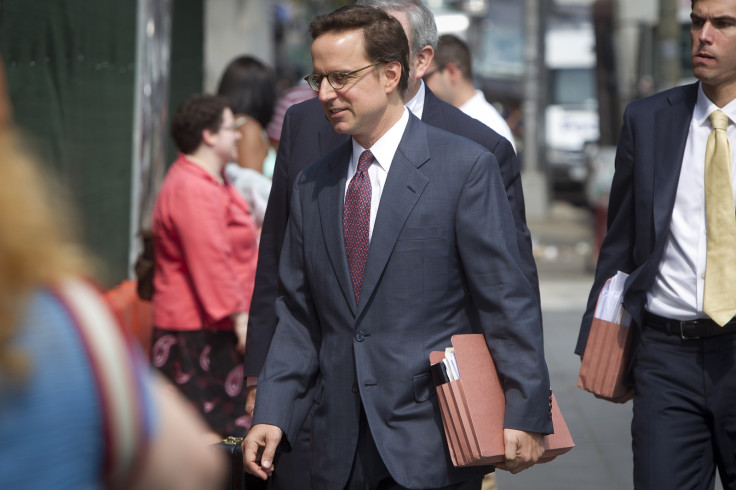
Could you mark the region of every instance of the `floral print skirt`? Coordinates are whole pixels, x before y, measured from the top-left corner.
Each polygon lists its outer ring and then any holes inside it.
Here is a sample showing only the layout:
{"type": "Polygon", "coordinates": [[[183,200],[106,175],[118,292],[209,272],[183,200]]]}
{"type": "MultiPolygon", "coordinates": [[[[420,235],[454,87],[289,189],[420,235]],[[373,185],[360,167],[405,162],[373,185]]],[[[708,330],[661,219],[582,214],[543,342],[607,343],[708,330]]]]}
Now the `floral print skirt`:
{"type": "Polygon", "coordinates": [[[243,437],[250,426],[250,418],[245,413],[245,397],[243,370],[243,355],[236,350],[237,339],[233,331],[210,329],[191,331],[167,330],[154,326],[151,344],[151,361],[153,366],[173,383],[195,406],[202,415],[213,431],[224,437],[230,436],[243,437]]]}

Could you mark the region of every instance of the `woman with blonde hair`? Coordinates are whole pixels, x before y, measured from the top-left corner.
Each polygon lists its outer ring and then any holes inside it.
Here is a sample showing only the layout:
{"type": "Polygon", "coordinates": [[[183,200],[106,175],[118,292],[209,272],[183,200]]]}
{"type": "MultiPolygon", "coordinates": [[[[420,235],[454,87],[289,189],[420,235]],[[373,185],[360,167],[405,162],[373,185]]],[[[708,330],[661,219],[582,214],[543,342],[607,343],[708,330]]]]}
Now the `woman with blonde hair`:
{"type": "Polygon", "coordinates": [[[9,126],[10,113],[0,66],[0,268],[0,488],[25,489],[47,488],[66,489],[128,488],[183,489],[218,488],[224,468],[218,454],[209,449],[205,425],[173,388],[154,376],[128,334],[120,327],[94,285],[87,278],[92,268],[84,250],[74,241],[69,209],[59,197],[58,190],[49,185],[32,157],[23,149],[18,135],[9,126]]]}

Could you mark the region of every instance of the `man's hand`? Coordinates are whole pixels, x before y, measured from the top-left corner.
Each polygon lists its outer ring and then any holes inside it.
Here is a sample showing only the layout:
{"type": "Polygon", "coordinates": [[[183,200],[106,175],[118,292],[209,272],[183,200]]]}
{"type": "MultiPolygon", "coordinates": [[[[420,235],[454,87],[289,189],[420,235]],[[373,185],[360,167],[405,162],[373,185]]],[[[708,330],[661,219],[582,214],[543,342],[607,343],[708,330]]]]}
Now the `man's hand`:
{"type": "Polygon", "coordinates": [[[257,389],[257,385],[253,385],[245,388],[246,390],[246,395],[245,410],[246,414],[252,417],[253,415],[256,396],[257,389]]]}
{"type": "Polygon", "coordinates": [[[527,432],[508,428],[504,430],[505,462],[494,465],[498,468],[515,474],[534,465],[543,454],[544,450],[542,443],[542,435],[538,433],[527,432]]]}
{"type": "Polygon", "coordinates": [[[243,459],[245,470],[250,473],[264,480],[265,480],[272,474],[274,469],[273,462],[276,449],[282,437],[283,431],[278,427],[273,425],[263,424],[257,424],[252,427],[242,443],[243,459]]]}

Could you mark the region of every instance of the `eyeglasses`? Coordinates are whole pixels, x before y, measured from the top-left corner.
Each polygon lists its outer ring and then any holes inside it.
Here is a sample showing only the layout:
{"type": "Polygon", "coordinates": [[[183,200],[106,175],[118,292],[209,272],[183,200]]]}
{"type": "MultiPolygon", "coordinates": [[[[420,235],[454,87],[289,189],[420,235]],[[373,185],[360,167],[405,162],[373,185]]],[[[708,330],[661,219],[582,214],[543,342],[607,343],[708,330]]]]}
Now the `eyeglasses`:
{"type": "Polygon", "coordinates": [[[232,130],[232,131],[237,130],[247,121],[247,116],[241,116],[239,117],[234,119],[233,123],[231,125],[225,126],[221,126],[221,129],[232,130]]]}
{"type": "Polygon", "coordinates": [[[323,75],[313,73],[305,77],[304,79],[314,91],[319,92],[323,79],[326,77],[330,86],[335,90],[341,90],[349,80],[354,77],[355,74],[368,68],[374,67],[380,63],[380,60],[371,64],[349,72],[334,72],[323,75]]]}
{"type": "Polygon", "coordinates": [[[433,75],[438,72],[440,72],[445,68],[443,67],[439,67],[435,69],[429,71],[421,78],[426,81],[433,75]]]}

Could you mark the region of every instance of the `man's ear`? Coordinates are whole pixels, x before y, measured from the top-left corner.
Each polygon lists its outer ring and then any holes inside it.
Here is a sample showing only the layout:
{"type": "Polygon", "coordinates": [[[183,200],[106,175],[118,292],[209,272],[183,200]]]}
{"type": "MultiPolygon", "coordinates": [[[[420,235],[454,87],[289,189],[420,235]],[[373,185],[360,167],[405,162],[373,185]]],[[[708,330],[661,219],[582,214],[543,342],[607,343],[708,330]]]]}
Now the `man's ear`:
{"type": "Polygon", "coordinates": [[[414,59],[414,75],[416,79],[422,78],[427,72],[434,56],[434,51],[431,46],[427,45],[418,51],[414,59]]]}
{"type": "Polygon", "coordinates": [[[215,140],[217,133],[218,132],[214,132],[209,129],[204,129],[202,133],[202,142],[207,145],[210,146],[214,146],[215,140]]]}
{"type": "Polygon", "coordinates": [[[457,83],[462,80],[463,76],[461,71],[455,63],[450,62],[445,65],[443,70],[450,75],[449,76],[452,83],[457,83]]]}
{"type": "Polygon", "coordinates": [[[402,68],[400,63],[397,61],[393,61],[385,64],[384,69],[384,74],[386,81],[385,88],[387,94],[397,89],[400,81],[402,68]]]}

